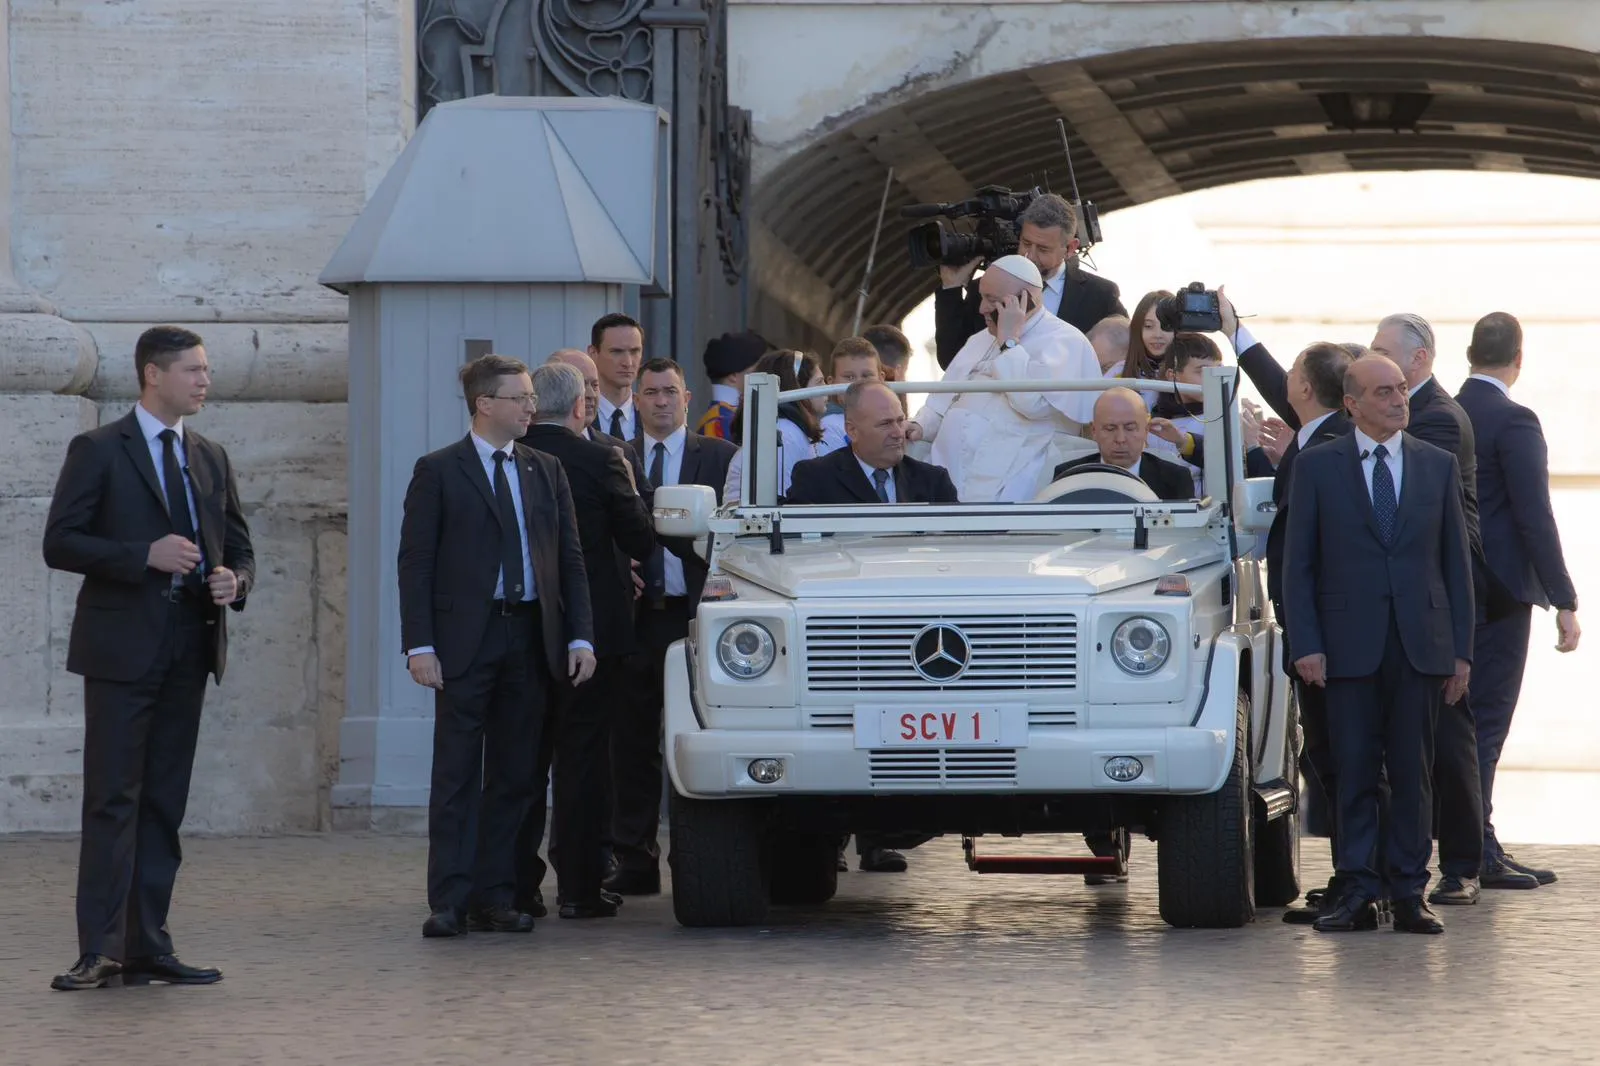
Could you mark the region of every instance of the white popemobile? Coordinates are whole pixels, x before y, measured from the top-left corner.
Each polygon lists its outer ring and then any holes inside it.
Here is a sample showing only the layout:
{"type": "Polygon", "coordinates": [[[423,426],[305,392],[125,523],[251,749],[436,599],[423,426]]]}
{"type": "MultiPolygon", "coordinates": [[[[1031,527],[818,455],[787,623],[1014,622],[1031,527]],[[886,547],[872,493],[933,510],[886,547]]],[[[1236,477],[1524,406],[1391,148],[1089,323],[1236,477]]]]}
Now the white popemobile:
{"type": "MultiPolygon", "coordinates": [[[[857,830],[888,835],[897,847],[960,833],[969,865],[981,872],[1126,872],[1126,853],[1099,860],[979,856],[976,837],[1043,833],[1144,834],[1157,841],[1160,916],[1175,927],[1236,927],[1252,919],[1256,905],[1283,906],[1298,896],[1297,722],[1254,540],[1271,522],[1270,480],[1244,481],[1235,368],[1205,371],[1205,484],[1227,489],[1202,501],[1162,502],[1137,478],[1098,464],[1048,485],[1035,502],[1022,504],[777,506],[776,418],[779,402],[843,390],[838,386],[779,394],[774,376],[747,378],[744,503],[718,510],[712,489],[694,485],[664,487],[655,494],[655,524],[662,535],[698,538],[712,573],[688,639],[672,645],[665,663],[665,759],[669,773],[672,889],[676,919],[688,926],[748,925],[765,920],[771,903],[820,904],[835,893],[837,842],[857,830]]],[[[894,385],[901,392],[1040,391],[1039,380],[894,385]]],[[[1048,382],[1051,391],[1100,391],[1121,381],[1048,382]]]]}

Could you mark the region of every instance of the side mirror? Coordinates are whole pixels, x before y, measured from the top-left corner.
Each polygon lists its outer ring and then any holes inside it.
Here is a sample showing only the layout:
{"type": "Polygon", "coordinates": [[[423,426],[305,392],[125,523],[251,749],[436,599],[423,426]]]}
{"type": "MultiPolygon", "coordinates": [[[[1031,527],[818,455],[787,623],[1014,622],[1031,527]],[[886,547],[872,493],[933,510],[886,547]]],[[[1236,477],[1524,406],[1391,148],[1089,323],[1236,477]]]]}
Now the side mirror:
{"type": "Polygon", "coordinates": [[[1276,516],[1277,507],[1272,498],[1274,478],[1251,478],[1236,486],[1235,512],[1238,529],[1244,532],[1257,533],[1267,533],[1276,516]]]}
{"type": "Polygon", "coordinates": [[[710,531],[710,519],[717,507],[716,492],[709,486],[694,484],[681,484],[661,487],[654,491],[653,515],[656,532],[662,536],[693,539],[708,536],[710,531]]]}

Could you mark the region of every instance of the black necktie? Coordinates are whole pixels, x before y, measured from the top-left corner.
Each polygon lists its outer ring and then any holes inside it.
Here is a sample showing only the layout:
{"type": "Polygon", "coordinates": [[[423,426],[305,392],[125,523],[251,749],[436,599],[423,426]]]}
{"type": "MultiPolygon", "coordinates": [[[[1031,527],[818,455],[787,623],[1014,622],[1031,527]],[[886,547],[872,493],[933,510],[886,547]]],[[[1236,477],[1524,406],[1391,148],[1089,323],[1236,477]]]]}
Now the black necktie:
{"type": "Polygon", "coordinates": [[[665,447],[663,443],[658,442],[653,445],[651,463],[648,473],[648,478],[653,489],[662,487],[664,476],[665,447]]]}
{"type": "MultiPolygon", "coordinates": [[[[163,444],[163,476],[167,507],[175,534],[198,545],[198,539],[188,501],[183,471],[178,461],[176,451],[176,432],[171,428],[162,430],[159,435],[163,444]]],[[[182,578],[185,585],[196,587],[201,583],[201,566],[197,567],[182,578]]]]}
{"type": "Polygon", "coordinates": [[[1381,538],[1385,544],[1392,543],[1396,529],[1397,501],[1394,480],[1386,461],[1389,451],[1380,443],[1373,451],[1375,462],[1372,484],[1372,503],[1381,538]]]}
{"type": "Polygon", "coordinates": [[[623,413],[620,407],[613,410],[610,420],[610,435],[615,438],[621,439],[625,439],[623,435],[622,422],[623,413]]]}
{"type": "MultiPolygon", "coordinates": [[[[664,548],[658,544],[644,565],[645,595],[653,603],[660,603],[665,596],[664,548]]],[[[662,487],[665,479],[664,467],[666,450],[663,443],[656,441],[651,451],[651,461],[648,473],[648,478],[653,489],[662,487]]]]}
{"type": "Polygon", "coordinates": [[[524,586],[524,558],[521,532],[518,524],[509,481],[504,466],[509,457],[505,451],[498,450],[493,453],[495,464],[494,485],[501,529],[501,561],[503,598],[509,602],[520,602],[528,596],[524,586]]]}
{"type": "Polygon", "coordinates": [[[879,500],[884,503],[890,502],[887,486],[890,475],[889,470],[879,469],[873,469],[872,478],[879,500]]]}

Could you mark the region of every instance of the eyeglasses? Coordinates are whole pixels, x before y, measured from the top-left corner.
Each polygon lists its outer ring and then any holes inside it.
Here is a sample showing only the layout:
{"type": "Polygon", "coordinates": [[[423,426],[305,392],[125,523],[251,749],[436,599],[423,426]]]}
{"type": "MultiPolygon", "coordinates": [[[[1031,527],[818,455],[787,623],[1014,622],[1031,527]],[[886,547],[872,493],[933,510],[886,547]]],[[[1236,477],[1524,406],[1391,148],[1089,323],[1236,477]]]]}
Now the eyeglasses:
{"type": "Polygon", "coordinates": [[[525,394],[505,395],[496,395],[491,398],[502,400],[509,400],[520,404],[524,406],[537,406],[537,394],[526,393],[525,394]]]}

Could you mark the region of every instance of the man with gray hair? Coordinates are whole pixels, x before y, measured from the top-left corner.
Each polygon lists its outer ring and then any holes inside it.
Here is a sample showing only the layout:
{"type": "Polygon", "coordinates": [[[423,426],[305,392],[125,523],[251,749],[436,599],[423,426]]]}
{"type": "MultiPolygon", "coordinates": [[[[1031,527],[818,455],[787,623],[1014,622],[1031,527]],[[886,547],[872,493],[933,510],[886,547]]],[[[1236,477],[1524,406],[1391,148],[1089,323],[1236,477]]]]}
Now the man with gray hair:
{"type": "MultiPolygon", "coordinates": [[[[1477,462],[1474,429],[1464,409],[1432,376],[1437,347],[1432,327],[1423,317],[1412,313],[1395,313],[1381,319],[1369,350],[1395,362],[1404,374],[1409,392],[1410,418],[1407,433],[1455,455],[1460,470],[1460,488],[1472,559],[1475,597],[1480,613],[1485,599],[1484,570],[1476,479],[1477,462]]],[[[1483,859],[1483,827],[1481,778],[1478,766],[1476,731],[1467,700],[1440,706],[1436,729],[1433,771],[1441,877],[1429,902],[1464,906],[1477,902],[1480,887],[1479,874],[1483,859]]],[[[1535,879],[1507,870],[1489,883],[1493,887],[1537,887],[1535,879]]]]}
{"type": "MultiPolygon", "coordinates": [[[[1078,263],[1078,218],[1071,204],[1056,194],[1046,194],[1036,197],[1017,218],[1018,242],[1016,253],[1034,262],[1042,277],[1042,305],[1046,311],[1085,333],[1107,315],[1126,315],[1116,283],[1082,270],[1078,263]]],[[[960,266],[940,266],[941,286],[935,297],[935,353],[941,368],[948,368],[970,336],[985,327],[979,307],[981,292],[970,282],[982,262],[981,258],[960,266]]]]}
{"type": "Polygon", "coordinates": [[[656,546],[650,518],[622,449],[583,438],[590,419],[584,372],[564,362],[548,362],[531,375],[538,415],[520,443],[557,459],[566,474],[573,501],[592,611],[596,668],[593,678],[576,688],[562,686],[539,746],[533,805],[523,823],[517,845],[517,898],[522,911],[538,916],[546,910],[540,888],[546,865],[537,855],[544,829],[546,784],[554,760],[554,817],[550,853],[559,878],[559,916],[573,920],[614,916],[618,901],[603,893],[605,829],[608,821],[610,713],[626,695],[625,657],[637,651],[634,633],[634,586],[629,560],[647,560],[656,546]]]}

